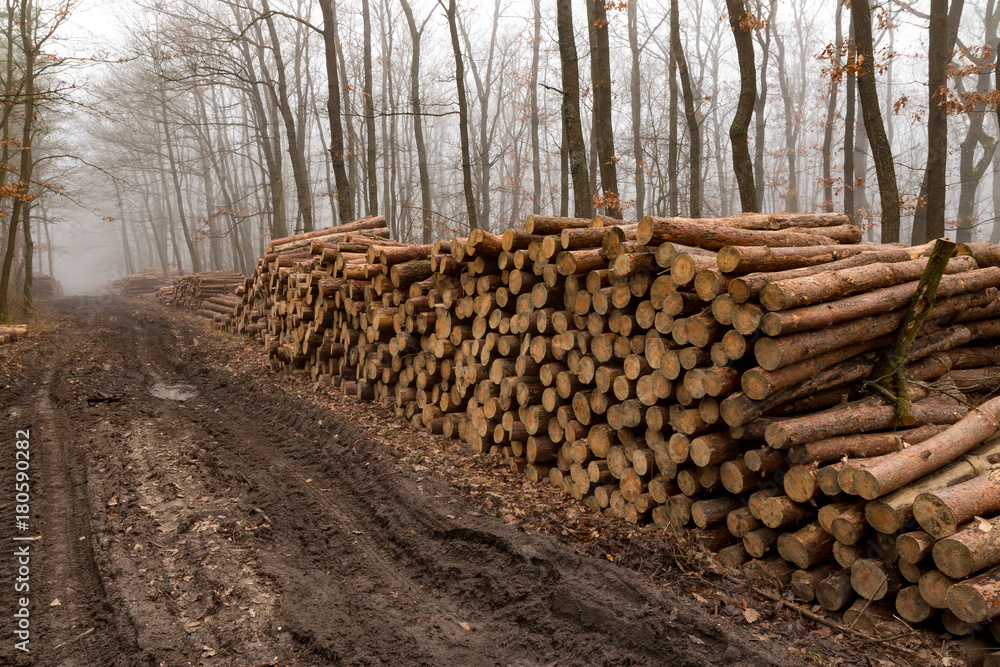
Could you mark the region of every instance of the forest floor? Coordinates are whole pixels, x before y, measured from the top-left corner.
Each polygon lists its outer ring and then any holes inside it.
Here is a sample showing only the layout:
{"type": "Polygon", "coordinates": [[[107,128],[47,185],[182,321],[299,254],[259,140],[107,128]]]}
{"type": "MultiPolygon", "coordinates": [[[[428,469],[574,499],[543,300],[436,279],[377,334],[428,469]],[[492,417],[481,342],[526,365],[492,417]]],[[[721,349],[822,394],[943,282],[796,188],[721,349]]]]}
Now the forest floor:
{"type": "Polygon", "coordinates": [[[983,646],[897,625],[881,635],[865,635],[808,617],[816,612],[769,592],[766,582],[748,581],[718,569],[706,555],[655,527],[637,528],[593,514],[547,487],[527,484],[495,461],[471,455],[461,443],[416,431],[384,409],[313,389],[307,378],[270,373],[259,348],[245,338],[210,331],[200,320],[145,301],[76,298],[52,303],[42,332],[0,349],[0,542],[30,549],[30,593],[12,594],[17,565],[7,546],[0,557],[0,664],[77,666],[114,665],[856,665],[963,664],[962,651],[982,654],[983,646]],[[27,531],[14,526],[15,433],[30,428],[30,515],[27,531]],[[16,650],[12,616],[18,596],[30,596],[30,655],[16,650]]]}

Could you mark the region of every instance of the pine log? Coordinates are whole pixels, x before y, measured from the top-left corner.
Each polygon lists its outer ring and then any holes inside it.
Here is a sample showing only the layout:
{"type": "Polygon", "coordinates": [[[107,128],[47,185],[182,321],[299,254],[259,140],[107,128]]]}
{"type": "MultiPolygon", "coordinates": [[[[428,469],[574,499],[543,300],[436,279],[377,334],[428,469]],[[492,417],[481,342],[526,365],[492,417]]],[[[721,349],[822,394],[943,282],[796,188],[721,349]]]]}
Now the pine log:
{"type": "Polygon", "coordinates": [[[931,553],[935,540],[932,536],[923,531],[912,531],[898,535],[896,542],[896,549],[899,556],[900,560],[915,564],[924,561],[931,553]]]}
{"type": "MultiPolygon", "coordinates": [[[[871,291],[814,305],[794,308],[780,312],[769,312],[762,316],[761,329],[766,336],[785,335],[802,331],[821,328],[864,317],[886,313],[907,305],[915,292],[920,281],[913,281],[902,284],[871,291]]],[[[942,298],[974,292],[992,287],[1000,286],[1000,267],[992,267],[943,276],[939,285],[937,297],[942,298]]]]}
{"type": "Polygon", "coordinates": [[[821,528],[818,521],[807,525],[794,532],[784,533],[778,538],[777,547],[779,554],[783,558],[792,562],[801,569],[806,569],[830,560],[832,556],[832,548],[835,538],[821,528]]]}
{"type": "Polygon", "coordinates": [[[912,623],[918,623],[927,620],[931,615],[933,611],[929,604],[922,598],[918,586],[910,586],[900,590],[896,595],[895,606],[897,613],[906,621],[912,623]]]}
{"type": "Polygon", "coordinates": [[[718,264],[721,272],[747,274],[756,272],[765,273],[775,273],[805,267],[821,266],[863,253],[880,253],[873,256],[870,263],[877,261],[903,261],[921,256],[921,253],[929,254],[932,243],[912,248],[892,247],[871,243],[862,243],[853,245],[823,245],[804,247],[730,246],[723,248],[719,251],[718,264]]]}
{"type": "Polygon", "coordinates": [[[674,218],[656,218],[646,215],[639,224],[636,237],[637,242],[643,245],[654,245],[665,242],[674,242],[710,250],[719,250],[727,246],[747,246],[796,247],[813,246],[828,243],[831,239],[826,236],[788,231],[768,231],[742,230],[692,219],[674,218]]]}
{"type": "MultiPolygon", "coordinates": [[[[883,533],[895,533],[913,517],[912,505],[915,498],[921,494],[944,488],[969,480],[987,470],[998,455],[998,440],[993,440],[974,450],[962,459],[945,466],[939,470],[884,497],[869,502],[866,506],[866,516],[873,528],[883,533]]],[[[854,462],[853,465],[863,468],[864,462],[854,462]]],[[[855,480],[859,473],[855,470],[855,480]]]]}
{"type": "Polygon", "coordinates": [[[965,482],[919,495],[913,501],[913,514],[922,528],[937,540],[955,534],[961,525],[977,516],[992,516],[1000,514],[1000,470],[991,470],[965,482]]]}
{"type": "MultiPolygon", "coordinates": [[[[770,311],[776,311],[800,307],[833,299],[841,299],[859,293],[918,280],[924,272],[932,258],[922,257],[917,259],[894,263],[880,263],[834,271],[827,271],[803,278],[787,279],[769,283],[761,289],[758,297],[761,304],[770,311]]],[[[945,274],[955,274],[973,271],[978,268],[974,260],[967,257],[953,257],[944,268],[945,274]]],[[[991,272],[992,280],[997,276],[991,272]]],[[[911,289],[909,295],[916,291],[911,289]]]]}
{"type": "Polygon", "coordinates": [[[777,496],[772,498],[767,498],[760,503],[759,518],[768,528],[776,529],[803,523],[812,519],[816,513],[814,509],[805,504],[796,503],[786,496],[777,496]]]}
{"type": "MultiPolygon", "coordinates": [[[[874,430],[882,430],[899,427],[894,407],[881,405],[836,409],[770,424],[765,432],[765,438],[771,447],[783,449],[830,437],[874,430]]],[[[926,424],[945,424],[959,422],[968,411],[966,407],[950,397],[932,396],[914,404],[915,427],[926,424]]],[[[926,449],[926,443],[942,436],[946,431],[915,446],[926,449]]],[[[907,455],[911,448],[889,456],[907,455]]],[[[859,494],[866,498],[874,498],[881,494],[871,495],[859,494]]],[[[968,447],[955,454],[965,453],[968,447]]]]}
{"type": "Polygon", "coordinates": [[[852,572],[850,568],[844,568],[834,572],[815,585],[815,596],[818,603],[827,611],[838,611],[848,605],[855,596],[851,583],[852,572]]]}
{"type": "MultiPolygon", "coordinates": [[[[849,321],[819,330],[802,332],[776,338],[764,337],[755,342],[754,351],[758,363],[762,368],[772,371],[799,361],[825,353],[840,347],[891,334],[899,328],[905,316],[905,312],[895,311],[882,315],[876,315],[849,321]]],[[[928,319],[932,321],[954,314],[968,308],[978,306],[996,299],[996,289],[990,288],[981,292],[960,295],[938,301],[929,311],[928,319]]]]}
{"type": "Polygon", "coordinates": [[[851,458],[863,458],[879,456],[899,451],[909,445],[916,444],[946,430],[947,426],[929,424],[915,428],[883,433],[863,433],[831,437],[796,446],[787,451],[789,459],[792,463],[803,465],[810,463],[818,463],[841,460],[844,456],[851,458]]]}
{"type": "Polygon", "coordinates": [[[816,598],[816,589],[820,582],[826,579],[833,574],[839,569],[834,563],[828,563],[808,569],[801,569],[793,573],[791,580],[790,587],[794,595],[799,599],[805,602],[813,602],[816,598]]]}
{"type": "Polygon", "coordinates": [[[851,586],[863,599],[877,601],[901,589],[901,579],[897,568],[884,560],[864,558],[856,560],[851,569],[851,586]]]}
{"type": "MultiPolygon", "coordinates": [[[[918,444],[896,453],[881,457],[877,464],[868,466],[854,475],[854,486],[859,495],[870,500],[900,488],[956,459],[1000,430],[1000,398],[994,398],[969,412],[949,429],[918,444]]],[[[944,421],[922,419],[922,423],[948,423],[944,421]]]]}
{"type": "Polygon", "coordinates": [[[525,220],[525,231],[529,234],[541,235],[560,234],[562,230],[569,229],[590,228],[593,222],[591,219],[543,215],[529,214],[525,220]]]}
{"type": "Polygon", "coordinates": [[[932,554],[936,568],[950,578],[958,580],[963,579],[981,570],[1000,564],[1000,517],[989,520],[977,518],[952,535],[937,541],[933,548],[932,554]]]}
{"type": "Polygon", "coordinates": [[[887,335],[838,348],[773,371],[758,367],[749,369],[741,375],[741,387],[748,397],[754,400],[763,400],[772,395],[791,388],[814,376],[819,372],[861,354],[884,347],[892,341],[892,337],[887,335]]]}
{"type": "Polygon", "coordinates": [[[954,585],[949,588],[946,595],[946,600],[949,610],[960,619],[968,623],[980,623],[1000,615],[1000,566],[983,573],[973,578],[954,585]]]}

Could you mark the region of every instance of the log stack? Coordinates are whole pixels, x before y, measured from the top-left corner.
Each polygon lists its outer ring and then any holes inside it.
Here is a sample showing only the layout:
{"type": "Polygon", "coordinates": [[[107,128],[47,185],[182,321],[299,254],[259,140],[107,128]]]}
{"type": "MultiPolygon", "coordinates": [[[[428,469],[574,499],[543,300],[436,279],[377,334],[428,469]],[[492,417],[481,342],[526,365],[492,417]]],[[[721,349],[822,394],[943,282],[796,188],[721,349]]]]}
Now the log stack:
{"type": "Polygon", "coordinates": [[[229,321],[232,316],[242,310],[242,301],[236,294],[236,288],[244,285],[245,277],[241,274],[225,271],[215,271],[183,275],[176,280],[171,285],[162,287],[156,293],[157,299],[163,304],[190,311],[218,326],[222,326],[229,321]]]}
{"type": "Polygon", "coordinates": [[[12,343],[27,335],[28,329],[27,325],[4,325],[0,327],[0,345],[12,343]]]}
{"type": "Polygon", "coordinates": [[[690,528],[729,567],[752,566],[829,610],[877,611],[887,606],[911,623],[935,619],[953,634],[969,634],[1000,612],[1000,464],[1000,407],[991,396],[1000,388],[1000,301],[1000,248],[989,243],[960,244],[953,257],[945,256],[935,299],[904,350],[909,407],[878,374],[879,362],[894,344],[936,244],[908,248],[865,243],[843,215],[751,214],[711,220],[645,218],[640,223],[536,216],[500,235],[473,229],[468,237],[422,246],[388,242],[380,217],[270,243],[222,327],[259,337],[274,369],[303,373],[356,397],[382,402],[428,432],[460,437],[478,452],[499,456],[529,479],[554,484],[592,508],[630,521],[690,528]]]}
{"type": "Polygon", "coordinates": [[[171,269],[166,277],[158,269],[148,268],[138,273],[126,275],[116,280],[109,281],[104,284],[105,290],[123,297],[135,297],[149,295],[155,295],[162,288],[169,285],[183,274],[175,269],[171,269]]]}
{"type": "Polygon", "coordinates": [[[53,276],[47,275],[35,275],[32,281],[33,296],[37,300],[56,298],[62,296],[62,288],[60,283],[53,276]]]}

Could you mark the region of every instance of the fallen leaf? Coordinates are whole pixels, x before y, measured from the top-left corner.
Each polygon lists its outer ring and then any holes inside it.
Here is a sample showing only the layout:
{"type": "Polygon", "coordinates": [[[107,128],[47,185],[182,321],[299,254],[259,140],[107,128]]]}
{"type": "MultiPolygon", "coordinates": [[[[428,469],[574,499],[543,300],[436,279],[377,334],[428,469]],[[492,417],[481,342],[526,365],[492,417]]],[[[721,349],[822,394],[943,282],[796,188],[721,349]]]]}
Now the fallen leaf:
{"type": "Polygon", "coordinates": [[[708,603],[708,600],[704,598],[697,593],[692,593],[693,597],[698,601],[702,603],[708,603]]]}
{"type": "Polygon", "coordinates": [[[751,624],[757,621],[760,617],[759,613],[755,610],[751,608],[747,608],[744,612],[744,616],[747,622],[751,624]]]}

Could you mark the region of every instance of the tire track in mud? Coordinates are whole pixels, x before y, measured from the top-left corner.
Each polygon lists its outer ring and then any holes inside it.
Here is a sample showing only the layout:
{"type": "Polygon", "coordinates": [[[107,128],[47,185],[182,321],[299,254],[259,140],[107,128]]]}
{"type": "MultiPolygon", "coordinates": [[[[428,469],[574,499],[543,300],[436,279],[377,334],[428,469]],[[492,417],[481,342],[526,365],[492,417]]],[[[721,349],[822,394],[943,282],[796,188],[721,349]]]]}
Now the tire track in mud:
{"type": "MultiPolygon", "coordinates": [[[[86,507],[87,462],[77,445],[76,434],[65,432],[57,426],[58,406],[52,398],[53,383],[67,347],[74,343],[61,337],[53,347],[57,351],[37,370],[40,374],[36,392],[25,397],[5,413],[5,438],[15,430],[30,425],[32,494],[31,534],[39,538],[31,544],[32,654],[46,656],[42,659],[70,667],[96,665],[129,665],[152,664],[136,644],[134,628],[109,607],[101,575],[94,559],[93,536],[86,507]]],[[[18,661],[39,664],[30,655],[15,655],[18,661]]]]}

